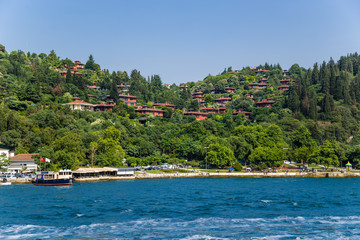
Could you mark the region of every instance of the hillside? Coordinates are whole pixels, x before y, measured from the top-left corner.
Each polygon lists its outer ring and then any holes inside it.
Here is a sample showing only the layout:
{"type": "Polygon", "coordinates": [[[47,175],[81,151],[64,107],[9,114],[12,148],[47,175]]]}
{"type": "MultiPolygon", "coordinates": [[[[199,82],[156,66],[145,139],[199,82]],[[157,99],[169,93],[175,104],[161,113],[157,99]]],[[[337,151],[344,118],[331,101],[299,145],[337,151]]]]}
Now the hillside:
{"type": "Polygon", "coordinates": [[[143,77],[138,70],[132,70],[130,75],[125,71],[110,72],[100,67],[92,56],[84,63],[66,58],[61,60],[53,50],[48,54],[25,53],[21,51],[7,52],[5,47],[0,44],[0,135],[3,148],[9,148],[17,153],[37,153],[52,160],[48,167],[53,169],[70,168],[86,165],[109,166],[134,165],[151,165],[163,163],[188,163],[194,166],[205,166],[205,161],[212,166],[225,167],[239,163],[260,169],[282,165],[285,155],[292,160],[338,167],[349,161],[356,166],[359,162],[360,146],[359,124],[360,106],[360,56],[356,53],[342,57],[336,62],[332,59],[321,64],[315,63],[312,69],[305,69],[295,64],[287,71],[278,64],[272,65],[267,64],[235,70],[230,67],[216,76],[209,75],[199,82],[185,82],[179,86],[164,84],[158,75],[143,77]]]}

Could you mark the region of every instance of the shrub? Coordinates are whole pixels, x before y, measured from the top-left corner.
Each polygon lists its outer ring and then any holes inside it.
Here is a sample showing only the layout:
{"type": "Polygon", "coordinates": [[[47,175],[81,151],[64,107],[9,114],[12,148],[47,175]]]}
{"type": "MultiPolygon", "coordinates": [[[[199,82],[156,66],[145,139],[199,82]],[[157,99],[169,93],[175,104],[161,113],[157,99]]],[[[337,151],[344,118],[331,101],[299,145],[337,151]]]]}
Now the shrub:
{"type": "Polygon", "coordinates": [[[233,166],[233,167],[235,170],[236,171],[240,171],[244,168],[243,167],[240,163],[235,163],[233,166]]]}

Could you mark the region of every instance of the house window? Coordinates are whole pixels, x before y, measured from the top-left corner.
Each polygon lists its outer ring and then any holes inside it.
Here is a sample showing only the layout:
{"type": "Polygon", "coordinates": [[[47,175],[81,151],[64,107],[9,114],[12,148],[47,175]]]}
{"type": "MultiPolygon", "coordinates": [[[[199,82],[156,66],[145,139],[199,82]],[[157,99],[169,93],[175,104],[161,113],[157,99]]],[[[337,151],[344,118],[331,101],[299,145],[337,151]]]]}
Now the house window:
{"type": "Polygon", "coordinates": [[[131,103],[131,106],[134,106],[134,103],[131,103]]]}

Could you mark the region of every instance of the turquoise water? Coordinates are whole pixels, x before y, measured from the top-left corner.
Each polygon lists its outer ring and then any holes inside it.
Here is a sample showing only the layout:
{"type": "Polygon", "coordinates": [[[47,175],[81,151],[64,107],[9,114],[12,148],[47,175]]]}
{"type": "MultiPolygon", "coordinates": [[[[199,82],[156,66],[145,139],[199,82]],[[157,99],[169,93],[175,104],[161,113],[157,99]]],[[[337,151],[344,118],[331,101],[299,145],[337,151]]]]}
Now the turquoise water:
{"type": "Polygon", "coordinates": [[[84,183],[76,183],[72,186],[62,187],[46,187],[27,185],[0,186],[0,239],[360,239],[360,179],[356,178],[331,179],[299,178],[209,178],[207,179],[161,179],[84,183]]]}

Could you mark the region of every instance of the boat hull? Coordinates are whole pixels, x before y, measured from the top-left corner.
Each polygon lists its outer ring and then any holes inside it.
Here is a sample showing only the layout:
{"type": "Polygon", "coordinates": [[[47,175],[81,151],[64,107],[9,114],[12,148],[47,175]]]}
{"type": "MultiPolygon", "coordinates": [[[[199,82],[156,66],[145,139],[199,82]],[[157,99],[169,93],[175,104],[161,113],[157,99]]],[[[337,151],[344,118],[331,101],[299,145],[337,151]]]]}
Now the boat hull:
{"type": "Polygon", "coordinates": [[[3,182],[5,183],[0,183],[0,187],[2,185],[11,185],[11,182],[3,182]]]}
{"type": "Polygon", "coordinates": [[[34,185],[39,186],[64,186],[73,185],[73,179],[55,179],[47,180],[37,179],[34,183],[34,185]]]}

